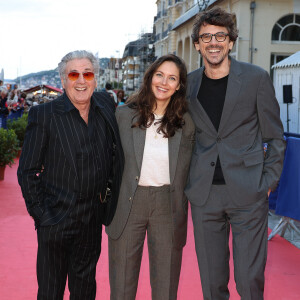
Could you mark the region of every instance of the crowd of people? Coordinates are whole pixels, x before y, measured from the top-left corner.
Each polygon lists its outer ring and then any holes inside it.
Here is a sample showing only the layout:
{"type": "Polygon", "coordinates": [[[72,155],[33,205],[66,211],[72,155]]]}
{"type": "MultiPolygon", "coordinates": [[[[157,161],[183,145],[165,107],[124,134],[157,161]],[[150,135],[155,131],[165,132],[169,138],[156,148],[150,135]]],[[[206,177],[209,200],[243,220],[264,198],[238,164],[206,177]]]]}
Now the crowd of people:
{"type": "Polygon", "coordinates": [[[6,128],[7,118],[11,119],[15,119],[21,117],[22,114],[27,105],[26,101],[25,103],[26,94],[20,92],[17,85],[15,85],[11,87],[3,87],[3,83],[1,80],[0,85],[0,127],[6,128]]]}
{"type": "Polygon", "coordinates": [[[31,107],[40,104],[48,102],[54,99],[54,97],[49,97],[43,94],[39,95],[27,94],[23,92],[23,91],[19,89],[17,84],[8,84],[4,86],[2,80],[0,80],[0,128],[7,128],[7,121],[16,119],[22,116],[24,112],[28,112],[31,107]]]}
{"type": "Polygon", "coordinates": [[[58,66],[64,90],[63,95],[49,103],[32,107],[29,112],[27,130],[18,169],[18,178],[28,212],[34,221],[38,242],[37,261],[38,299],[63,299],[67,278],[71,299],[96,299],[96,267],[101,251],[102,225],[106,226],[109,249],[109,276],[112,300],[135,300],[144,242],[147,236],[152,300],[176,300],[182,260],[182,251],[186,243],[188,200],[191,205],[196,251],[204,300],[229,300],[229,233],[231,229],[236,289],[243,300],[262,300],[264,296],[265,269],[267,252],[268,193],[277,187],[283,165],[285,143],[278,105],[270,77],[266,71],[254,65],[240,62],[229,55],[238,36],[234,15],[218,7],[197,14],[191,36],[196,50],[202,55],[204,66],[187,75],[185,62],[175,54],[162,55],[147,69],[140,90],[124,103],[124,91],[114,93],[109,85],[102,92],[95,92],[96,84],[95,75],[99,70],[98,61],[92,53],[84,50],[73,51],[64,56],[58,66]],[[264,154],[264,142],[269,146],[264,154]]]}
{"type": "MultiPolygon", "coordinates": [[[[27,94],[23,92],[19,89],[17,84],[7,84],[5,87],[2,80],[0,80],[0,127],[6,128],[7,120],[13,120],[21,117],[24,112],[28,112],[31,106],[46,103],[55,99],[56,97],[39,94],[35,95],[31,94],[27,94]]],[[[116,106],[124,105],[128,96],[125,97],[125,92],[121,89],[116,92],[112,89],[112,85],[110,83],[106,83],[105,87],[102,91],[107,92],[114,100],[116,106]]]]}

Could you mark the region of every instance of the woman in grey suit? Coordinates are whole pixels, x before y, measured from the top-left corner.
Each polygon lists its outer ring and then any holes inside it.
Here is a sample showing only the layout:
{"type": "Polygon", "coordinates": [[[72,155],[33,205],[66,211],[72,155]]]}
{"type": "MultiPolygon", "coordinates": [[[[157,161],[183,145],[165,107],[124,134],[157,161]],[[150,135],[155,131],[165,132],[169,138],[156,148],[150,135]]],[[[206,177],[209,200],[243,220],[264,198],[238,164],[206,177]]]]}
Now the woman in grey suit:
{"type": "Polygon", "coordinates": [[[184,62],[177,56],[170,54],[158,58],[148,69],[145,74],[142,86],[137,94],[130,99],[129,104],[118,107],[116,115],[120,132],[121,140],[125,156],[125,165],[118,204],[114,219],[106,230],[109,237],[109,264],[111,295],[111,300],[135,300],[136,294],[144,241],[147,232],[147,238],[150,268],[150,279],[152,291],[152,299],[159,300],[176,299],[182,258],[182,250],[186,242],[187,224],[187,200],[183,192],[187,178],[194,140],[194,125],[187,111],[187,105],[185,97],[187,72],[184,62]]]}

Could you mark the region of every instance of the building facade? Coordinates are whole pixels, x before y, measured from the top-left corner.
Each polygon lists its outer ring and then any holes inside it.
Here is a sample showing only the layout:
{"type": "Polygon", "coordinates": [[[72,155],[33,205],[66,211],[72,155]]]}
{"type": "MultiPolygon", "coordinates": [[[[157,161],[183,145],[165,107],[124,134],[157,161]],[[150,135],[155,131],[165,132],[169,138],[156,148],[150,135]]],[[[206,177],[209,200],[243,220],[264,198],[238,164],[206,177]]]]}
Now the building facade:
{"type": "Polygon", "coordinates": [[[155,35],[155,55],[159,57],[165,54],[170,53],[176,53],[177,43],[177,37],[176,32],[172,30],[173,25],[178,18],[183,15],[196,4],[197,1],[193,0],[159,0],[156,2],[157,6],[157,14],[154,19],[155,35]]]}
{"type": "Polygon", "coordinates": [[[141,38],[135,41],[128,43],[125,48],[122,59],[123,63],[122,69],[123,73],[123,88],[126,93],[129,94],[136,91],[141,85],[143,78],[143,76],[150,63],[154,61],[155,57],[155,49],[153,44],[154,42],[154,33],[143,33],[141,38]]]}
{"type": "Polygon", "coordinates": [[[236,22],[239,32],[239,36],[231,53],[231,55],[241,61],[247,62],[255,64],[272,73],[271,67],[283,59],[298,51],[300,46],[300,0],[258,0],[254,1],[246,0],[213,0],[209,1],[173,0],[157,0],[157,13],[154,24],[156,32],[155,51],[156,56],[160,56],[168,53],[175,53],[184,59],[189,71],[195,70],[202,64],[201,57],[194,48],[191,38],[192,26],[197,13],[207,6],[210,8],[217,5],[231,12],[236,14],[236,22]],[[168,28],[168,32],[164,33],[165,28],[168,28]]]}
{"type": "Polygon", "coordinates": [[[104,88],[105,88],[106,83],[110,83],[112,85],[113,89],[121,89],[122,87],[122,81],[123,77],[122,70],[122,59],[120,58],[116,58],[113,57],[109,58],[103,58],[99,59],[99,64],[100,68],[99,72],[97,88],[98,91],[104,88]]]}

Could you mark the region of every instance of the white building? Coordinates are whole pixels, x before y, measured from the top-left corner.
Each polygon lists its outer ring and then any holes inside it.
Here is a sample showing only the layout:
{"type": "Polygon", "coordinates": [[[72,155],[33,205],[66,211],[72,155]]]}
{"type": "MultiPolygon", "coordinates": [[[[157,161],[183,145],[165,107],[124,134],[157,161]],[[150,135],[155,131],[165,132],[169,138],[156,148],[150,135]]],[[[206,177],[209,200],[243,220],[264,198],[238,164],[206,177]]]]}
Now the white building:
{"type": "Polygon", "coordinates": [[[156,57],[169,53],[174,53],[183,58],[187,66],[188,72],[195,70],[202,64],[201,57],[195,49],[191,37],[192,29],[195,18],[198,12],[202,10],[207,4],[209,9],[217,5],[236,15],[236,24],[239,31],[239,36],[230,55],[240,61],[252,63],[261,67],[269,72],[271,71],[271,66],[288,57],[300,49],[300,0],[208,0],[157,0],[157,16],[155,17],[154,26],[156,31],[155,52],[156,57]]]}

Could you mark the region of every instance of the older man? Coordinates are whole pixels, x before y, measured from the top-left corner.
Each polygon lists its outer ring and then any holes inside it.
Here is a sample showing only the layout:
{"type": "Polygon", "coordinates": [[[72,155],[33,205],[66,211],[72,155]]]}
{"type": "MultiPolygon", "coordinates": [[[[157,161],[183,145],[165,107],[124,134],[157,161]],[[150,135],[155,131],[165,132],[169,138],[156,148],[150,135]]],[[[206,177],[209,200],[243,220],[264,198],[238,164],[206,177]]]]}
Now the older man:
{"type": "Polygon", "coordinates": [[[114,103],[109,97],[102,93],[93,93],[96,86],[96,76],[99,68],[97,59],[90,53],[86,51],[75,51],[64,56],[58,66],[63,87],[65,92],[61,97],[48,103],[33,107],[29,112],[27,129],[18,172],[19,181],[29,214],[33,217],[37,231],[38,241],[37,267],[38,291],[38,299],[63,299],[67,276],[71,299],[95,299],[96,289],[95,275],[97,262],[101,251],[101,244],[102,222],[109,223],[110,220],[102,220],[103,212],[103,202],[108,182],[112,183],[111,215],[107,217],[111,219],[115,209],[123,167],[123,154],[114,113],[114,103]]]}

